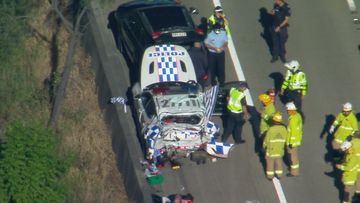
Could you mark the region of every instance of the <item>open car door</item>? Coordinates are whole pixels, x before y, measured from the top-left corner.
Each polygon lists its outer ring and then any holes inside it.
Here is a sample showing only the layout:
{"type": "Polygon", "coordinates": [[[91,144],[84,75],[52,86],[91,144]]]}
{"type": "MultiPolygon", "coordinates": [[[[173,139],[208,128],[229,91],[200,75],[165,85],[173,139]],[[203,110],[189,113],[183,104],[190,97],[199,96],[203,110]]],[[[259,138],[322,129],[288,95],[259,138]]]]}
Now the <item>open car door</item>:
{"type": "Polygon", "coordinates": [[[215,108],[213,114],[213,116],[219,116],[223,115],[226,111],[227,101],[227,97],[231,88],[234,87],[239,87],[239,85],[240,81],[229,81],[231,82],[227,82],[220,86],[217,94],[215,108]]]}

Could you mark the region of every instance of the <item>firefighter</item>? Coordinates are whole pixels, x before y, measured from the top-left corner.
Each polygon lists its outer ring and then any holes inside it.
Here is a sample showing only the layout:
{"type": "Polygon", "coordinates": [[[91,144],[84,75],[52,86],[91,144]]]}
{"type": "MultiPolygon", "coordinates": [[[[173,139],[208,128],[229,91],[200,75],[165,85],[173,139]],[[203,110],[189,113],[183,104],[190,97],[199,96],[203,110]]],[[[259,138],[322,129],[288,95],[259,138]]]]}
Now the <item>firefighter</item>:
{"type": "Polygon", "coordinates": [[[334,133],[332,144],[333,149],[335,150],[339,150],[341,144],[350,136],[354,134],[354,132],[358,130],[358,125],[357,120],[353,112],[352,111],[352,104],[348,102],[344,103],[346,104],[343,104],[342,112],[338,114],[335,120],[331,126],[328,133],[332,134],[334,133]]]}
{"type": "Polygon", "coordinates": [[[294,102],[298,112],[302,115],[302,102],[307,92],[307,83],[306,76],[304,72],[300,70],[300,65],[298,61],[294,60],[293,60],[288,63],[283,64],[287,69],[283,84],[282,84],[280,92],[280,95],[284,95],[286,98],[287,102],[294,102]]]}
{"type": "Polygon", "coordinates": [[[226,142],[230,134],[232,134],[235,142],[235,144],[240,144],[245,142],[246,141],[242,139],[241,133],[242,135],[242,126],[244,125],[246,117],[247,118],[249,118],[249,116],[246,105],[246,100],[244,92],[247,88],[247,84],[244,82],[240,82],[238,87],[236,88],[234,87],[230,89],[229,95],[227,98],[228,102],[227,107],[227,120],[225,129],[222,138],[222,142],[226,142]]]}
{"type": "Polygon", "coordinates": [[[214,8],[214,12],[208,19],[208,30],[210,33],[213,29],[213,26],[217,24],[221,25],[225,30],[227,35],[230,35],[230,30],[228,24],[228,20],[226,18],[224,13],[223,12],[223,8],[221,6],[217,6],[214,8]]]}
{"type": "Polygon", "coordinates": [[[298,113],[296,107],[293,102],[290,102],[286,104],[286,109],[289,116],[288,121],[287,129],[288,133],[288,135],[286,143],[287,149],[287,153],[289,157],[290,163],[290,172],[287,176],[298,176],[299,174],[299,165],[298,152],[298,148],[301,144],[303,131],[302,133],[302,130],[303,124],[301,115],[298,113]]]}
{"type": "Polygon", "coordinates": [[[345,153],[345,158],[342,164],[336,164],[336,168],[340,169],[342,171],[342,175],[341,179],[344,186],[344,190],[343,203],[348,203],[352,202],[353,194],[354,196],[355,184],[358,175],[359,161],[357,156],[355,155],[353,151],[351,142],[347,141],[344,141],[340,146],[340,150],[345,153]]]}
{"type": "Polygon", "coordinates": [[[275,112],[272,118],[273,124],[268,130],[265,136],[263,144],[263,149],[265,153],[266,167],[266,175],[269,180],[272,180],[275,174],[277,178],[281,178],[283,173],[282,164],[282,159],[284,155],[285,147],[285,143],[287,139],[287,131],[286,127],[282,123],[282,116],[280,112],[275,112]]]}
{"type": "Polygon", "coordinates": [[[275,107],[272,101],[272,98],[267,94],[260,94],[258,97],[259,101],[263,104],[264,108],[263,109],[260,113],[261,118],[260,121],[260,133],[261,137],[260,139],[262,140],[271,123],[272,117],[272,115],[276,112],[275,107]]]}
{"type": "Polygon", "coordinates": [[[352,138],[350,142],[351,142],[354,155],[358,157],[359,164],[357,180],[356,181],[355,193],[357,198],[359,199],[360,197],[360,131],[355,131],[352,138]]]}

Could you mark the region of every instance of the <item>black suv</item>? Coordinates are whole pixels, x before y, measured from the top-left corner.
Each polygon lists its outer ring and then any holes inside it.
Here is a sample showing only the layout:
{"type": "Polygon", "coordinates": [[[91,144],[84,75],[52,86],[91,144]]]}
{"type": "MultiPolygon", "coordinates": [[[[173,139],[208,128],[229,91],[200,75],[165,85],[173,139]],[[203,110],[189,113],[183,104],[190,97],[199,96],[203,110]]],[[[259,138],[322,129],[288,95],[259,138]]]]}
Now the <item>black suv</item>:
{"type": "Polygon", "coordinates": [[[131,1],[131,2],[120,5],[115,13],[115,24],[116,30],[115,39],[118,49],[127,56],[131,63],[137,66],[140,64],[144,50],[151,45],[160,44],[168,44],[189,45],[195,41],[202,40],[204,35],[203,31],[195,26],[189,11],[185,7],[172,2],[160,1],[131,1]]]}

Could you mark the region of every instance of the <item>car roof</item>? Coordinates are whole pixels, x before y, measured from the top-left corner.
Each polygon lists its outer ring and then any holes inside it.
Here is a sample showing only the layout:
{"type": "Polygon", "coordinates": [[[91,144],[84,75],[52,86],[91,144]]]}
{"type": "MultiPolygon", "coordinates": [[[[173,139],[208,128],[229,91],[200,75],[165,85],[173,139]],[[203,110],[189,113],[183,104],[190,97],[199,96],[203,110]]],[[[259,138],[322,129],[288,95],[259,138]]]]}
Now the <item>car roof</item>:
{"type": "Polygon", "coordinates": [[[189,55],[187,51],[184,47],[177,45],[168,45],[165,44],[161,45],[155,45],[147,48],[144,53],[141,66],[141,79],[140,84],[141,90],[150,85],[161,82],[187,82],[192,80],[196,82],[196,76],[193,64],[189,55]]]}
{"type": "Polygon", "coordinates": [[[119,11],[126,12],[133,10],[145,8],[150,7],[165,6],[169,5],[170,6],[181,6],[171,1],[148,1],[138,0],[136,1],[131,1],[120,5],[117,10],[119,11]]]}

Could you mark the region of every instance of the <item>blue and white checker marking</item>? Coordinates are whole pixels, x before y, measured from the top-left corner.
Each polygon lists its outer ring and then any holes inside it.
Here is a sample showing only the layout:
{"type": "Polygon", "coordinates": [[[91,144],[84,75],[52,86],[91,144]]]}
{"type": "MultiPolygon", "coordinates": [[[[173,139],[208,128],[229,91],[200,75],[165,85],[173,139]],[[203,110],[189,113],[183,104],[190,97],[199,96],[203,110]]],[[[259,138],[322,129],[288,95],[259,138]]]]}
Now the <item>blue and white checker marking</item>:
{"type": "MultiPolygon", "coordinates": [[[[178,76],[178,72],[177,65],[176,57],[170,56],[159,56],[161,57],[157,58],[159,77],[159,81],[162,82],[177,81],[179,80],[178,76]]],[[[158,52],[166,52],[175,51],[175,46],[173,45],[159,45],[155,46],[155,51],[158,52]]]]}
{"type": "Polygon", "coordinates": [[[212,139],[207,145],[206,150],[210,155],[218,157],[227,158],[228,156],[228,154],[233,145],[233,144],[218,142],[215,141],[215,139],[212,139]]]}

